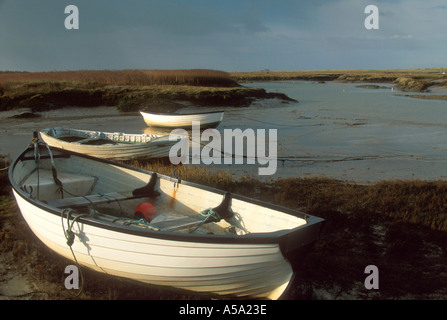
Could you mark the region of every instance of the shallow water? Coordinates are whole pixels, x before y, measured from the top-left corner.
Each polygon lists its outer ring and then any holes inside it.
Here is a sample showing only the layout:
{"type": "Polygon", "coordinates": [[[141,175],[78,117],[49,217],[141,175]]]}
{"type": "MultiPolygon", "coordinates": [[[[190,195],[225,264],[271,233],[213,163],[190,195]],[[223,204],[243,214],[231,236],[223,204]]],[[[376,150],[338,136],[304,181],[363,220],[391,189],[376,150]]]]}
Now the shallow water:
{"type": "MultiPolygon", "coordinates": [[[[254,128],[277,129],[278,137],[278,165],[276,173],[271,178],[298,176],[302,177],[321,176],[364,182],[394,179],[447,179],[447,101],[425,100],[395,96],[398,92],[388,85],[388,89],[372,89],[358,88],[356,84],[329,82],[322,84],[311,82],[289,82],[253,83],[248,85],[256,87],[262,87],[271,92],[282,92],[293,98],[298,99],[300,103],[259,103],[245,109],[230,109],[226,111],[224,120],[218,129],[221,131],[226,128],[254,128]]],[[[257,176],[257,165],[252,165],[239,168],[238,172],[257,176]]]]}
{"type": "MultiPolygon", "coordinates": [[[[373,89],[357,88],[357,84],[332,82],[320,83],[300,81],[252,83],[245,86],[262,87],[271,92],[283,92],[300,103],[283,103],[276,99],[256,102],[247,108],[226,107],[224,118],[218,129],[223,136],[224,129],[268,129],[277,129],[277,170],[273,176],[259,176],[260,163],[239,165],[235,164],[218,166],[230,170],[237,176],[248,175],[263,179],[275,179],[281,177],[312,177],[319,176],[363,182],[393,179],[447,179],[447,101],[426,100],[395,96],[399,91],[390,89],[373,89]]],[[[133,133],[152,132],[139,115],[121,115],[113,108],[104,108],[57,110],[44,114],[42,118],[10,121],[1,120],[0,154],[14,155],[22,150],[31,140],[32,132],[49,126],[61,126],[83,129],[133,133]]],[[[191,107],[184,111],[200,110],[191,107]]],[[[444,93],[434,89],[434,94],[444,93]]]]}

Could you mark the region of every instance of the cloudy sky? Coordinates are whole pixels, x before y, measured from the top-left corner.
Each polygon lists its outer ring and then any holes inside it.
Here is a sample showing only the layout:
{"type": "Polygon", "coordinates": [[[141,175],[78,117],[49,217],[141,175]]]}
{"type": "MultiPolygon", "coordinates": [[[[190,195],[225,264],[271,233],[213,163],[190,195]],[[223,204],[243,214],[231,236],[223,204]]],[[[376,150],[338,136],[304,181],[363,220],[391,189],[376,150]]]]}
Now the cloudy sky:
{"type": "Polygon", "coordinates": [[[198,0],[0,0],[0,70],[14,70],[37,71],[90,69],[178,69],[205,68],[229,71],[278,70],[369,69],[433,67],[443,67],[447,65],[447,0],[198,0]],[[79,29],[66,30],[64,23],[69,14],[64,13],[67,5],[76,5],[79,10],[79,29]],[[368,16],[364,11],[367,5],[375,5],[379,10],[379,29],[366,29],[364,23],[368,16]]]}

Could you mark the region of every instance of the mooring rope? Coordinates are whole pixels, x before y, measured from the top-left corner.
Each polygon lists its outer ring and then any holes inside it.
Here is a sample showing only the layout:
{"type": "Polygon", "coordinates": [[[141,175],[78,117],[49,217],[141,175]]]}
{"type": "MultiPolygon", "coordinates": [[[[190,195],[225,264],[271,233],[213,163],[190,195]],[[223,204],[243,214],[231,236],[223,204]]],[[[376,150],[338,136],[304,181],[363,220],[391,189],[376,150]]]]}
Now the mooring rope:
{"type": "Polygon", "coordinates": [[[66,239],[74,260],[79,271],[81,278],[81,285],[78,292],[72,298],[77,298],[82,293],[84,285],[84,279],[81,267],[77,259],[72,246],[74,244],[75,236],[74,232],[72,230],[74,223],[79,219],[83,217],[88,216],[87,214],[80,214],[73,218],[71,225],[70,222],[71,213],[75,212],[73,209],[67,208],[69,209],[64,209],[61,213],[61,222],[64,235],[66,239]],[[64,223],[63,219],[66,213],[67,217],[66,216],[67,221],[67,229],[64,228],[64,223]]]}
{"type": "Polygon", "coordinates": [[[239,115],[238,117],[260,123],[271,125],[279,127],[297,128],[300,127],[307,127],[320,126],[325,125],[321,123],[313,124],[291,124],[279,123],[275,123],[267,121],[260,120],[249,117],[247,117],[239,115]]]}
{"type": "Polygon", "coordinates": [[[204,219],[192,232],[194,232],[210,220],[212,222],[219,222],[221,219],[220,215],[212,208],[210,208],[200,212],[200,215],[205,218],[204,219]]]}

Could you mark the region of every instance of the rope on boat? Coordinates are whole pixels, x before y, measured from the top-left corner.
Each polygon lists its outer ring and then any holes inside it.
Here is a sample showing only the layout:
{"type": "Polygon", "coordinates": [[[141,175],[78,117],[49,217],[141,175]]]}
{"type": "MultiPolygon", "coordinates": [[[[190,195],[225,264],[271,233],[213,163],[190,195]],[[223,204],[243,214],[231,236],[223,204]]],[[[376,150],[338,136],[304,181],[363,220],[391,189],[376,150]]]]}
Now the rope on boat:
{"type": "Polygon", "coordinates": [[[116,219],[112,222],[115,222],[119,220],[125,220],[127,221],[123,222],[123,225],[127,226],[135,224],[140,225],[148,226],[150,228],[154,230],[160,230],[157,226],[153,225],[147,221],[143,218],[138,220],[125,218],[120,218],[116,219]]]}
{"type": "Polygon", "coordinates": [[[75,217],[73,219],[70,225],[70,221],[71,215],[75,211],[72,209],[68,208],[69,209],[64,209],[61,213],[61,222],[64,235],[67,241],[67,245],[68,245],[72,254],[73,258],[80,273],[81,279],[81,286],[77,294],[76,294],[71,298],[76,298],[82,293],[84,285],[84,279],[81,267],[77,260],[76,256],[72,248],[75,239],[75,235],[73,231],[72,230],[74,223],[79,219],[83,217],[88,216],[88,214],[79,214],[75,217]],[[64,228],[64,223],[63,219],[66,214],[67,224],[67,229],[64,228]]]}
{"type": "Polygon", "coordinates": [[[212,208],[211,208],[204,210],[200,212],[200,215],[206,219],[203,221],[209,221],[207,220],[211,219],[211,222],[218,222],[222,219],[221,218],[217,212],[212,208]]]}
{"type": "Polygon", "coordinates": [[[210,222],[219,222],[221,219],[220,215],[212,208],[210,208],[200,212],[200,215],[205,218],[204,219],[192,232],[194,232],[210,220],[210,222]]]}
{"type": "Polygon", "coordinates": [[[37,172],[37,199],[40,199],[40,173],[39,169],[40,165],[40,159],[39,144],[39,140],[37,136],[36,136],[32,139],[32,143],[34,146],[34,156],[37,172]]]}
{"type": "Polygon", "coordinates": [[[61,193],[61,197],[64,198],[64,190],[62,182],[58,179],[57,175],[57,171],[55,165],[53,157],[53,155],[49,146],[46,142],[45,144],[48,150],[52,166],[52,171],[53,179],[58,187],[58,191],[61,193]]]}
{"type": "Polygon", "coordinates": [[[58,192],[60,192],[62,198],[64,198],[63,187],[63,186],[62,182],[58,179],[57,175],[57,171],[55,165],[52,152],[49,145],[46,143],[39,140],[37,132],[34,132],[34,136],[31,141],[31,143],[34,147],[34,158],[36,163],[37,171],[37,199],[39,199],[39,192],[40,180],[39,169],[40,159],[41,155],[39,151],[39,144],[41,145],[45,145],[48,150],[52,166],[52,171],[53,179],[56,184],[58,187],[58,192]]]}

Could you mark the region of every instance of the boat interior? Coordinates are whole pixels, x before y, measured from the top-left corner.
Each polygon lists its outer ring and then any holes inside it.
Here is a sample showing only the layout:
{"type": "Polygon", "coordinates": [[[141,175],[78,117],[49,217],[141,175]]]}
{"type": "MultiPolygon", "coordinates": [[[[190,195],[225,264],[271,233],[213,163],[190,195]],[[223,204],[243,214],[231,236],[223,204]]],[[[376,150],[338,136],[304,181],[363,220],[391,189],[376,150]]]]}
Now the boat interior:
{"type": "Polygon", "coordinates": [[[112,132],[90,131],[56,127],[54,128],[46,128],[42,133],[65,142],[73,142],[85,145],[121,144],[124,143],[145,143],[159,139],[163,136],[155,134],[129,134],[118,132],[112,132]]]}
{"type": "Polygon", "coordinates": [[[245,235],[255,232],[264,233],[294,228],[306,224],[306,219],[237,199],[233,199],[229,193],[218,193],[193,185],[184,183],[180,180],[132,168],[60,151],[41,147],[36,158],[36,152],[31,149],[24,154],[14,170],[14,180],[23,191],[30,197],[60,211],[86,215],[92,218],[119,225],[157,231],[225,235],[245,235]]]}

